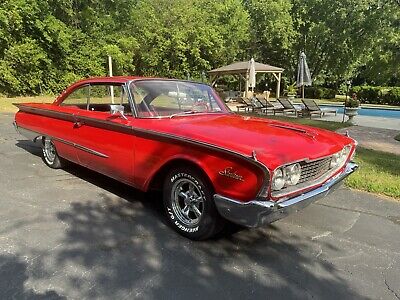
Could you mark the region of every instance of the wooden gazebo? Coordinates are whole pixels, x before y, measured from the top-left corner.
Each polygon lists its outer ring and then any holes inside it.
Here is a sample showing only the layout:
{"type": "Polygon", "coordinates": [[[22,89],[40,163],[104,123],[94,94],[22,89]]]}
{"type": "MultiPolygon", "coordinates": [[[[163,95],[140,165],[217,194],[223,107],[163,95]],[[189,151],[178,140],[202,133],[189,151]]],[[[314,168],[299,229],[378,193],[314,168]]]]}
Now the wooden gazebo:
{"type": "MultiPolygon", "coordinates": [[[[219,77],[226,75],[232,75],[240,77],[245,80],[246,85],[245,86],[246,96],[249,90],[250,65],[250,61],[245,61],[241,62],[238,62],[209,71],[210,79],[214,86],[219,77]]],[[[277,98],[281,97],[280,96],[281,73],[285,70],[282,68],[273,66],[266,64],[255,62],[255,69],[256,73],[272,73],[277,81],[276,94],[277,98]]]]}

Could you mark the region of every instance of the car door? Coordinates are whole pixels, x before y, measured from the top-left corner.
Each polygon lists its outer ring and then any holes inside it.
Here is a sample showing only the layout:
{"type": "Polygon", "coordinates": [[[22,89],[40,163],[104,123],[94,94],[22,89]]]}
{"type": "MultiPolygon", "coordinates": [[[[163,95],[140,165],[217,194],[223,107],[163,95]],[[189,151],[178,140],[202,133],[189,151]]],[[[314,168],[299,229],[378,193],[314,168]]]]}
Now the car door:
{"type": "Polygon", "coordinates": [[[80,111],[76,117],[75,134],[78,140],[76,146],[79,163],[91,169],[126,183],[133,185],[134,137],[131,124],[133,120],[130,106],[124,85],[114,84],[91,84],[89,91],[89,100],[87,110],[80,111]],[[111,105],[123,105],[125,109],[124,116],[118,114],[112,115],[110,112],[111,105]]]}
{"type": "Polygon", "coordinates": [[[58,154],[62,157],[74,162],[79,163],[75,146],[77,142],[77,138],[75,130],[76,118],[80,111],[85,111],[87,108],[89,93],[89,85],[83,85],[78,87],[65,97],[65,99],[58,105],[53,107],[52,111],[54,115],[53,117],[46,121],[48,123],[43,124],[47,129],[49,134],[52,138],[57,150],[58,154]]]}

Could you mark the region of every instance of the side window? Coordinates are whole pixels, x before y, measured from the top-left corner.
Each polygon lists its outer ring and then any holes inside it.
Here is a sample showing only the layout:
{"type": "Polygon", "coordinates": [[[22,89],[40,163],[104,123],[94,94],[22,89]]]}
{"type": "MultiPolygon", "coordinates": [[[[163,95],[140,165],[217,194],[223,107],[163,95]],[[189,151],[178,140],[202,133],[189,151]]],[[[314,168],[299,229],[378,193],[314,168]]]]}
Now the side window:
{"type": "Polygon", "coordinates": [[[124,87],[120,85],[91,85],[90,88],[89,106],[89,110],[94,111],[110,111],[110,105],[114,104],[123,105],[126,113],[130,113],[131,111],[127,95],[126,95],[124,87]]]}
{"type": "Polygon", "coordinates": [[[63,106],[70,106],[82,109],[87,109],[87,107],[89,99],[89,86],[87,85],[74,90],[71,94],[70,93],[67,97],[60,105],[63,106]]]}

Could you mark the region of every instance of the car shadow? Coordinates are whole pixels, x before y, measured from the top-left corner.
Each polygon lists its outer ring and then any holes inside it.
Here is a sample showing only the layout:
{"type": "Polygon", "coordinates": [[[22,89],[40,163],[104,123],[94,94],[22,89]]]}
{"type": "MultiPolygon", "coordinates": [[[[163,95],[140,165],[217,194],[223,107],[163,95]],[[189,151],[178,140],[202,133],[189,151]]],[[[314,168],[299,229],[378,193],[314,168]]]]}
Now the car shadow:
{"type": "MultiPolygon", "coordinates": [[[[75,269],[81,271],[67,272],[63,280],[67,286],[73,286],[79,293],[79,298],[118,298],[177,299],[183,298],[198,299],[266,299],[307,299],[311,298],[324,299],[343,299],[362,298],[348,284],[340,272],[330,263],[316,256],[310,242],[293,232],[282,231],[278,226],[248,230],[236,230],[212,240],[200,242],[194,242],[180,236],[167,226],[160,205],[160,195],[156,193],[144,193],[85,168],[72,164],[64,170],[98,187],[101,191],[93,199],[82,201],[71,195],[69,207],[56,213],[56,217],[60,223],[65,224],[65,230],[59,242],[61,246],[50,251],[31,250],[35,258],[34,267],[46,269],[31,275],[40,279],[46,279],[59,270],[75,269]],[[50,265],[43,262],[49,257],[55,257],[50,265]]],[[[18,141],[17,146],[33,154],[40,155],[40,149],[28,142],[18,141]]],[[[333,244],[318,241],[323,248],[339,251],[333,244]]]]}

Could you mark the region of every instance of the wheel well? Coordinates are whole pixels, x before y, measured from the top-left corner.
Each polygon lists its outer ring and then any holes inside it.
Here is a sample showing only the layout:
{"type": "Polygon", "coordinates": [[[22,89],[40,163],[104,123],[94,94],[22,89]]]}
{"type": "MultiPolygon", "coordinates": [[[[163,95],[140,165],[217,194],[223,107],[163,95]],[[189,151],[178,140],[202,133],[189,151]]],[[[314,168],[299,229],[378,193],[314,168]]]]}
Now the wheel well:
{"type": "Polygon", "coordinates": [[[213,185],[211,181],[206,173],[202,168],[195,163],[189,160],[183,159],[175,159],[173,160],[168,162],[159,169],[156,173],[151,180],[149,185],[148,190],[162,190],[163,185],[165,178],[170,171],[175,168],[182,167],[198,171],[201,175],[202,174],[204,178],[212,189],[214,189],[213,185]]]}

